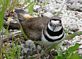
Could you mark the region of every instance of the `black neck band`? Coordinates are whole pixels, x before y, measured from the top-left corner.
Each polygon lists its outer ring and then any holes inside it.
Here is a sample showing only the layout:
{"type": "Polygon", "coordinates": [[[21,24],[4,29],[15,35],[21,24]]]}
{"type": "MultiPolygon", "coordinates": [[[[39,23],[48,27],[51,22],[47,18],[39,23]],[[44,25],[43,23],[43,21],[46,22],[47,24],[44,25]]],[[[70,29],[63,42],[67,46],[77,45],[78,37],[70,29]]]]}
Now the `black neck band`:
{"type": "Polygon", "coordinates": [[[58,35],[62,34],[63,30],[63,27],[61,28],[62,29],[56,32],[51,31],[47,26],[47,31],[50,36],[60,36],[58,35]]]}
{"type": "Polygon", "coordinates": [[[60,40],[64,37],[64,32],[63,34],[60,38],[54,39],[52,39],[46,36],[45,32],[43,30],[43,34],[47,41],[48,40],[50,42],[52,42],[60,40]]]}

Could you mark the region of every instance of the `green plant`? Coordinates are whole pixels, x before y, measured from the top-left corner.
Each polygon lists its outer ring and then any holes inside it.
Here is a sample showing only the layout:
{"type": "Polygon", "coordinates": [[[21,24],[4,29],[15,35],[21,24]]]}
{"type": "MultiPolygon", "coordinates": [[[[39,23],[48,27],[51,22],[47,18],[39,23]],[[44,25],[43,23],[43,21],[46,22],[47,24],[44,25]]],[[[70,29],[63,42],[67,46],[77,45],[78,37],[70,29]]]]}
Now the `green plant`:
{"type": "Polygon", "coordinates": [[[4,13],[7,9],[8,5],[9,7],[10,1],[11,0],[0,0],[0,31],[2,29],[3,25],[3,21],[4,13]]]}
{"type": "Polygon", "coordinates": [[[13,46],[7,49],[9,50],[5,52],[5,55],[6,59],[20,59],[21,49],[21,48],[18,44],[17,42],[16,45],[13,41],[12,45],[13,46]]]}
{"type": "Polygon", "coordinates": [[[70,47],[65,51],[64,52],[60,51],[59,50],[58,55],[53,59],[81,59],[81,56],[78,54],[77,49],[79,48],[79,44],[76,43],[74,46],[70,47]]]}
{"type": "Polygon", "coordinates": [[[32,14],[33,14],[33,7],[35,4],[35,2],[31,2],[28,7],[29,13],[32,14]]]}
{"type": "MultiPolygon", "coordinates": [[[[0,0],[0,31],[1,31],[3,27],[3,23],[4,19],[3,20],[4,14],[4,13],[7,9],[8,5],[9,7],[10,0],[0,0]]],[[[2,39],[0,39],[0,59],[2,59],[2,39]]]]}

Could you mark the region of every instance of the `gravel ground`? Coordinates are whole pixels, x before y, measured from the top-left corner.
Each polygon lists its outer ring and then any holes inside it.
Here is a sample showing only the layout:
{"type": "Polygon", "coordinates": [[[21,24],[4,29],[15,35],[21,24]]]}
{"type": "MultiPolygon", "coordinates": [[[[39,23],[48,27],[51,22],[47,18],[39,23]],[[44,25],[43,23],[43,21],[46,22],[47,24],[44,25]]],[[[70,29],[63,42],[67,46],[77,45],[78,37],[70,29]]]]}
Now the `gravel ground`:
{"type": "MultiPolygon", "coordinates": [[[[82,31],[82,11],[81,13],[82,9],[82,1],[80,0],[65,0],[67,1],[63,0],[49,0],[48,3],[49,4],[46,4],[42,9],[42,6],[38,4],[34,6],[34,11],[38,13],[39,11],[39,16],[43,15],[41,16],[53,17],[53,16],[57,14],[55,13],[61,13],[57,16],[61,17],[62,22],[63,26],[65,29],[70,31],[70,33],[74,33],[74,31],[78,31],[76,30],[81,31],[82,31]]],[[[44,51],[40,45],[33,44],[35,43],[31,40],[29,40],[23,41],[22,38],[20,43],[19,41],[20,45],[18,45],[22,48],[21,51],[21,55],[20,59],[24,59],[25,54],[27,57],[28,55],[28,59],[32,56],[30,55],[34,55],[35,59],[37,55],[39,57],[41,57],[36,54],[41,53],[45,52],[44,51]]],[[[78,36],[76,36],[71,40],[72,39],[68,40],[63,40],[65,41],[63,42],[67,44],[65,46],[61,46],[62,50],[65,50],[71,46],[75,45],[75,43],[79,43],[80,45],[79,50],[78,48],[78,53],[82,55],[82,35],[78,36]]],[[[7,42],[4,40],[5,41],[3,46],[5,46],[7,44],[10,46],[12,46],[11,40],[10,40],[7,42]]],[[[20,32],[21,31],[17,30],[12,31],[14,30],[10,30],[11,33],[15,33],[16,34],[15,32],[20,33],[20,32]]],[[[44,57],[42,57],[42,59],[46,59],[50,57],[48,53],[48,55],[44,57]]],[[[46,1],[44,0],[39,0],[37,1],[43,3],[46,1]]],[[[38,16],[34,14],[33,16],[36,17],[38,16]]],[[[14,20],[11,21],[14,22],[14,20]]],[[[2,33],[0,33],[0,34],[4,34],[2,33]]],[[[5,38],[5,35],[4,36],[5,38]]]]}

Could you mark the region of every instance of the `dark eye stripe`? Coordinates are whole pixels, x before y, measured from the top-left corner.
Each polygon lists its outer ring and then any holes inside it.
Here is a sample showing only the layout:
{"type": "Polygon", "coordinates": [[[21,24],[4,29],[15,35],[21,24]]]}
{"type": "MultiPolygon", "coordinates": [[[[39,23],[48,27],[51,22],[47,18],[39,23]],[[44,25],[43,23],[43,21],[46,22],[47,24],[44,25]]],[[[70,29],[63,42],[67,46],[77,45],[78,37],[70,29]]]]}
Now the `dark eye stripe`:
{"type": "Polygon", "coordinates": [[[50,25],[51,26],[53,26],[51,22],[50,25]]]}
{"type": "Polygon", "coordinates": [[[51,36],[58,36],[63,33],[63,28],[62,26],[61,30],[55,32],[51,31],[47,26],[47,33],[51,36]]]}

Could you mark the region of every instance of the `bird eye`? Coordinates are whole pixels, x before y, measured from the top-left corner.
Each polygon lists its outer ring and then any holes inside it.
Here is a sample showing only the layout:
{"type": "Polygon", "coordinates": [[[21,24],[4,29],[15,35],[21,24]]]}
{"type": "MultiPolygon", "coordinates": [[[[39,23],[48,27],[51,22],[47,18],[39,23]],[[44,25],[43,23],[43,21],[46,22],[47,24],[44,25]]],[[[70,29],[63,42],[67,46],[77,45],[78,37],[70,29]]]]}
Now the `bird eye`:
{"type": "Polygon", "coordinates": [[[50,25],[51,26],[53,26],[51,22],[50,25]]]}

